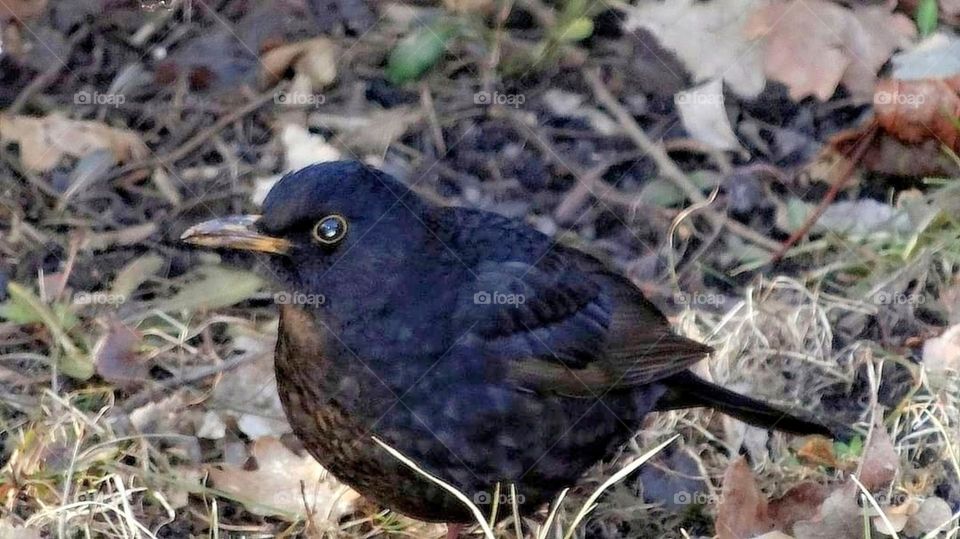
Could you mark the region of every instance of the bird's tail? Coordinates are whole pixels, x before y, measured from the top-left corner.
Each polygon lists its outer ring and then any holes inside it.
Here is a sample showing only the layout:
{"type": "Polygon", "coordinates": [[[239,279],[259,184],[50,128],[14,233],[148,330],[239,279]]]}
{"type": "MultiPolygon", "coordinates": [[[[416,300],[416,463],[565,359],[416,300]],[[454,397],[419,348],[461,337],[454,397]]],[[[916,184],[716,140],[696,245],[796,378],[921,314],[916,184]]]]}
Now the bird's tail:
{"type": "Polygon", "coordinates": [[[695,407],[706,407],[714,409],[758,427],[802,435],[817,434],[833,438],[835,434],[833,430],[818,422],[804,419],[773,407],[762,402],[731,391],[701,379],[688,370],[671,376],[661,381],[668,387],[668,392],[657,402],[656,410],[663,411],[695,407]]]}

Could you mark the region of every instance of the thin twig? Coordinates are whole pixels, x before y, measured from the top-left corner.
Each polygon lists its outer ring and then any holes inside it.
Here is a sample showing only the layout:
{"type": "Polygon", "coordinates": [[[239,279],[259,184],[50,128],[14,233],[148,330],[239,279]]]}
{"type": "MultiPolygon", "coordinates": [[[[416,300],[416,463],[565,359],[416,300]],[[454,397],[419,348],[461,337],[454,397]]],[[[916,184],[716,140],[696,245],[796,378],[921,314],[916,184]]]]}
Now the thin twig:
{"type": "Polygon", "coordinates": [[[124,402],[121,408],[123,412],[128,413],[152,401],[160,395],[203,379],[207,377],[224,373],[260,356],[262,353],[247,353],[226,360],[217,364],[196,368],[185,374],[165,380],[132,396],[124,402]]]}
{"type": "Polygon", "coordinates": [[[42,73],[34,78],[18,95],[14,101],[7,110],[6,113],[10,115],[17,115],[33,96],[45,89],[56,80],[62,70],[67,69],[67,64],[75,46],[81,40],[87,37],[89,31],[85,29],[78,31],[67,40],[63,53],[64,57],[62,61],[58,58],[42,73]]]}
{"type": "Polygon", "coordinates": [[[695,205],[702,205],[701,213],[710,221],[714,228],[725,227],[733,233],[772,252],[776,252],[780,245],[775,241],[738,222],[729,219],[704,204],[707,199],[700,190],[677,165],[669,156],[662,146],[652,141],[643,131],[632,116],[609,91],[601,80],[597,70],[585,71],[585,77],[598,101],[611,113],[615,116],[621,127],[639,148],[654,161],[661,175],[678,186],[695,205]]]}
{"type": "Polygon", "coordinates": [[[255,98],[243,106],[221,117],[212,125],[186,141],[174,150],[166,154],[126,165],[113,174],[115,178],[140,169],[166,165],[172,165],[199,147],[208,140],[233,123],[256,110],[274,98],[275,92],[269,91],[255,98]]]}
{"type": "Polygon", "coordinates": [[[813,211],[807,218],[801,227],[794,231],[788,239],[780,246],[772,257],[771,262],[777,262],[802,238],[806,235],[819,219],[826,209],[834,200],[839,193],[848,183],[856,166],[861,160],[873,141],[878,130],[878,123],[874,120],[867,128],[863,136],[851,150],[842,170],[827,192],[813,211]]]}
{"type": "Polygon", "coordinates": [[[514,127],[518,135],[524,137],[525,141],[533,143],[538,149],[546,162],[555,164],[577,179],[577,183],[555,210],[554,215],[561,221],[565,221],[571,213],[579,209],[579,205],[589,196],[593,196],[605,203],[620,207],[633,214],[640,210],[649,215],[655,214],[671,220],[674,216],[674,211],[643,202],[638,195],[623,192],[614,186],[603,182],[602,178],[612,166],[640,157],[640,153],[618,154],[589,169],[584,169],[571,160],[558,158],[563,153],[543,137],[536,136],[532,128],[524,123],[516,114],[505,114],[506,117],[514,127]]]}

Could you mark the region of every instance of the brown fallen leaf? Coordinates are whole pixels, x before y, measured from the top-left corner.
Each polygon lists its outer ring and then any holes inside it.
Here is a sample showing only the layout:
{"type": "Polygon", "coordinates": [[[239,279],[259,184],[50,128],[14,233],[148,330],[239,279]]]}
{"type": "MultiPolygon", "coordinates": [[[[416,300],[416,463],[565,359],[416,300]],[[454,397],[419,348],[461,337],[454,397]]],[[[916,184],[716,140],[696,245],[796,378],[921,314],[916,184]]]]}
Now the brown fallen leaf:
{"type": "Polygon", "coordinates": [[[24,167],[33,172],[45,172],[55,167],[64,156],[83,157],[101,149],[108,149],[119,163],[144,158],[148,152],[147,147],[135,132],[124,129],[111,127],[97,121],[73,120],[59,113],[54,113],[44,117],[0,115],[0,142],[7,143],[16,142],[19,146],[20,158],[24,167]]]}
{"type": "Polygon", "coordinates": [[[292,66],[297,73],[308,76],[315,90],[330,85],[336,78],[336,46],[332,40],[321,37],[311,39],[283,45],[273,48],[262,55],[260,79],[262,84],[266,87],[274,86],[292,66]]]}
{"type": "MultiPolygon", "coordinates": [[[[929,176],[954,176],[960,174],[960,168],[954,160],[943,151],[943,146],[939,141],[932,138],[918,144],[907,144],[881,131],[866,151],[860,164],[866,170],[890,175],[919,178],[929,176]]],[[[849,155],[855,145],[864,135],[865,127],[841,131],[830,138],[829,151],[841,155],[849,155]]]]}
{"type": "Polygon", "coordinates": [[[942,17],[948,24],[955,25],[960,24],[960,0],[940,0],[939,5],[942,17]]]}
{"type": "Polygon", "coordinates": [[[829,100],[841,82],[855,96],[868,99],[872,94],[877,72],[890,57],[896,48],[905,45],[915,32],[914,24],[905,16],[891,13],[883,6],[858,7],[852,10],[826,0],[790,0],[771,3],[756,10],[743,29],[749,38],[763,38],[764,70],[769,78],[782,82],[788,87],[791,98],[798,101],[811,95],[823,101],[829,100]]]}
{"type": "Polygon", "coordinates": [[[902,532],[910,518],[919,511],[920,504],[916,500],[911,498],[899,505],[895,506],[881,507],[883,511],[883,515],[876,514],[871,518],[873,526],[880,533],[884,535],[891,536],[902,532]]]}
{"type": "Polygon", "coordinates": [[[860,539],[864,537],[862,509],[857,502],[858,488],[854,481],[850,480],[841,487],[832,492],[824,501],[817,512],[808,519],[797,521],[793,528],[793,536],[797,539],[860,539]]]}
{"type": "Polygon", "coordinates": [[[382,155],[393,142],[399,139],[424,117],[420,107],[397,106],[390,109],[372,112],[366,116],[325,114],[314,112],[308,116],[308,124],[337,132],[339,136],[337,140],[348,145],[357,153],[361,155],[367,154],[382,155]]]}
{"type": "MultiPolygon", "coordinates": [[[[629,32],[644,30],[655,36],[658,43],[676,55],[696,83],[722,78],[731,90],[738,95],[749,99],[758,96],[763,90],[765,83],[762,64],[762,51],[751,42],[744,30],[752,12],[765,2],[761,0],[714,0],[707,2],[692,0],[679,0],[667,2],[649,0],[636,3],[627,13],[624,29],[629,32]]],[[[662,69],[663,62],[658,60],[657,67],[662,69]]]]}
{"type": "Polygon", "coordinates": [[[317,518],[327,518],[334,523],[352,511],[359,494],[339,482],[331,476],[309,455],[298,455],[286,447],[278,438],[264,437],[253,441],[251,452],[256,461],[256,469],[250,470],[234,466],[225,466],[221,469],[211,468],[209,472],[214,486],[238,498],[253,514],[275,516],[294,520],[311,513],[317,518]]]}
{"type": "Polygon", "coordinates": [[[911,516],[903,530],[906,535],[911,536],[922,536],[935,530],[940,527],[945,526],[950,522],[953,516],[953,512],[949,504],[941,498],[937,497],[928,497],[921,502],[917,511],[911,516]]]}
{"type": "Polygon", "coordinates": [[[960,132],[955,123],[960,114],[960,74],[945,79],[902,80],[892,79],[881,80],[876,86],[874,97],[874,107],[878,123],[886,133],[903,142],[910,144],[919,144],[931,139],[955,151],[960,151],[960,132]]]}
{"type": "Polygon", "coordinates": [[[164,439],[169,446],[165,448],[165,452],[172,454],[187,462],[199,463],[201,459],[201,449],[198,440],[192,435],[193,427],[197,422],[199,410],[192,406],[185,390],[180,390],[160,400],[150,402],[130,412],[129,417],[130,423],[140,434],[178,434],[182,435],[164,439]]]}
{"type": "Polygon", "coordinates": [[[766,498],[757,485],[750,467],[743,456],[729,464],[724,476],[722,494],[715,523],[715,528],[718,539],[738,539],[760,535],[773,529],[773,523],[768,514],[768,504],[766,498]]]}
{"type": "Polygon", "coordinates": [[[948,370],[960,371],[960,325],[954,325],[946,330],[942,335],[926,340],[923,345],[923,365],[929,372],[941,374],[948,370]]]}
{"type": "Polygon", "coordinates": [[[208,410],[215,413],[224,421],[230,418],[235,421],[238,429],[250,439],[257,439],[261,437],[275,437],[291,431],[278,396],[273,363],[272,340],[257,332],[239,334],[234,336],[235,346],[242,347],[249,359],[237,367],[223,373],[207,404],[208,410]]]}
{"type": "Polygon", "coordinates": [[[92,354],[95,364],[97,373],[106,380],[115,384],[128,385],[141,382],[148,376],[148,366],[137,352],[143,336],[134,329],[116,320],[111,320],[108,324],[107,330],[99,339],[95,345],[92,354]]]}
{"type": "Polygon", "coordinates": [[[0,5],[0,21],[4,21],[12,19],[19,22],[22,19],[35,17],[43,13],[47,6],[47,0],[4,0],[0,5]]]}
{"type": "Polygon", "coordinates": [[[839,464],[834,453],[832,442],[824,437],[814,436],[804,438],[803,445],[797,450],[797,457],[802,461],[816,465],[822,465],[834,468],[838,468],[839,464]]]}
{"type": "Polygon", "coordinates": [[[771,501],[768,506],[768,514],[776,529],[786,532],[791,534],[794,525],[801,520],[806,519],[817,512],[829,493],[828,487],[820,484],[808,481],[797,485],[789,489],[783,496],[771,501]]]}
{"type": "Polygon", "coordinates": [[[0,539],[41,539],[42,535],[39,529],[19,525],[14,523],[11,518],[5,517],[0,522],[0,539]]]}
{"type": "Polygon", "coordinates": [[[899,470],[899,456],[888,433],[881,423],[875,426],[866,444],[862,460],[860,464],[857,476],[861,483],[871,492],[875,492],[885,489],[891,484],[899,470]]]}

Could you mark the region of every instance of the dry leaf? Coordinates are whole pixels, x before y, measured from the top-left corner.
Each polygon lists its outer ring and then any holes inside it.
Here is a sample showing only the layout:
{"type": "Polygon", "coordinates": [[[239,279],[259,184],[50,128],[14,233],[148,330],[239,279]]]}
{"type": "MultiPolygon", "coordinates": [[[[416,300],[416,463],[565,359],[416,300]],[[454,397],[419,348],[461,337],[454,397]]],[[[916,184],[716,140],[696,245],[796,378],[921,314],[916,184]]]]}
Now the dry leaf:
{"type": "Polygon", "coordinates": [[[764,4],[764,0],[713,0],[709,2],[699,2],[695,0],[675,0],[659,1],[649,0],[640,3],[629,12],[624,28],[629,32],[641,28],[651,32],[663,47],[674,52],[697,82],[721,79],[738,95],[745,98],[755,98],[764,88],[765,80],[762,68],[761,50],[746,38],[743,29],[753,9],[764,4]]]}
{"type": "Polygon", "coordinates": [[[108,322],[108,329],[99,339],[95,345],[92,354],[98,374],[107,381],[118,384],[128,384],[132,382],[142,382],[148,376],[148,368],[144,360],[137,352],[143,336],[134,329],[116,320],[108,322]]]}
{"type": "MultiPolygon", "coordinates": [[[[932,138],[918,144],[907,144],[881,131],[867,150],[860,163],[865,170],[898,176],[914,177],[935,176],[954,176],[960,174],[960,166],[943,151],[940,142],[932,138]]],[[[869,127],[869,125],[842,131],[831,137],[829,144],[830,152],[836,155],[849,155],[869,127]]]]}
{"type": "Polygon", "coordinates": [[[0,3],[0,22],[11,19],[21,21],[22,19],[35,17],[43,13],[47,6],[47,0],[5,0],[0,3]]]}
{"type": "Polygon", "coordinates": [[[960,38],[949,34],[939,33],[928,37],[907,51],[896,54],[891,59],[893,66],[891,73],[891,78],[903,80],[941,79],[960,74],[960,38]]]}
{"type": "Polygon", "coordinates": [[[933,138],[939,143],[955,151],[960,151],[960,132],[954,122],[960,115],[960,74],[945,79],[904,80],[884,79],[877,84],[874,96],[874,106],[878,122],[885,132],[899,140],[909,144],[917,144],[933,138]]]}
{"type": "Polygon", "coordinates": [[[177,434],[182,435],[163,439],[165,444],[170,444],[165,451],[186,461],[200,463],[202,455],[198,440],[191,435],[199,410],[190,406],[185,391],[178,391],[159,401],[154,401],[132,411],[129,415],[130,422],[139,433],[146,434],[177,434]]]}
{"type": "Polygon", "coordinates": [[[732,128],[724,105],[723,84],[721,79],[715,79],[695,88],[677,93],[674,98],[684,127],[693,138],[720,150],[738,150],[742,149],[738,139],[732,128]]]}
{"type": "Polygon", "coordinates": [[[222,439],[226,434],[226,425],[221,419],[219,414],[214,411],[208,410],[204,415],[200,423],[197,428],[196,433],[197,437],[208,439],[222,439]]]}
{"type": "Polygon", "coordinates": [[[328,86],[336,79],[337,69],[336,46],[333,41],[322,37],[315,38],[280,46],[267,51],[261,58],[262,67],[260,77],[264,86],[274,86],[292,66],[297,73],[305,74],[313,84],[313,89],[319,89],[328,86]]]}
{"type": "Polygon", "coordinates": [[[422,112],[420,108],[398,106],[390,109],[372,112],[366,116],[349,115],[349,116],[314,113],[309,114],[308,124],[338,132],[337,140],[348,145],[361,155],[369,153],[382,156],[390,145],[404,135],[411,127],[422,119],[422,112]]]}
{"type": "Polygon", "coordinates": [[[924,367],[930,372],[941,373],[947,370],[960,371],[960,325],[954,325],[945,331],[941,336],[932,338],[924,342],[922,355],[924,367]]]}
{"type": "Polygon", "coordinates": [[[796,522],[805,519],[816,513],[828,495],[828,489],[823,485],[811,482],[805,482],[792,487],[781,497],[770,502],[768,506],[768,514],[775,527],[779,530],[791,532],[796,522]]]}
{"type": "Polygon", "coordinates": [[[903,531],[909,519],[918,512],[919,508],[917,501],[913,499],[910,499],[905,502],[896,506],[882,507],[883,515],[874,515],[871,520],[875,529],[881,534],[891,536],[903,531]]]}
{"type": "Polygon", "coordinates": [[[744,457],[740,457],[729,465],[724,475],[722,495],[715,523],[715,528],[719,539],[738,539],[759,535],[769,531],[774,527],[768,513],[768,506],[766,498],[757,485],[751,470],[744,457]]]}
{"type": "Polygon", "coordinates": [[[286,167],[288,171],[298,170],[312,164],[338,160],[342,155],[340,151],[326,141],[322,135],[310,133],[307,129],[302,126],[290,123],[284,126],[281,136],[281,140],[285,151],[286,167]]]}
{"type": "Polygon", "coordinates": [[[132,411],[129,415],[129,420],[137,431],[144,434],[170,432],[179,432],[179,428],[173,428],[173,425],[181,423],[179,419],[187,405],[187,400],[184,392],[179,391],[158,401],[149,402],[143,406],[132,411]]]}
{"type": "Polygon", "coordinates": [[[862,509],[857,502],[857,497],[859,490],[856,484],[851,480],[829,495],[820,507],[818,512],[810,519],[798,521],[793,528],[793,534],[796,539],[863,539],[863,524],[862,509]]]}
{"type": "Polygon", "coordinates": [[[0,539],[41,539],[42,536],[40,530],[35,528],[22,526],[12,523],[9,518],[0,519],[0,539]]]}
{"type": "Polygon", "coordinates": [[[877,72],[888,59],[897,47],[904,45],[915,30],[911,20],[899,14],[891,14],[882,7],[862,7],[852,10],[826,0],[790,0],[785,2],[776,2],[758,9],[749,20],[745,28],[746,35],[752,38],[763,38],[763,66],[768,77],[783,83],[788,87],[791,96],[795,101],[811,95],[823,101],[829,100],[841,81],[854,96],[867,98],[872,94],[877,72]]]}
{"type": "Polygon", "coordinates": [[[0,115],[0,140],[4,143],[18,143],[22,165],[31,171],[40,172],[48,171],[56,166],[64,156],[83,157],[100,149],[106,149],[110,151],[117,162],[125,162],[144,158],[149,152],[137,133],[129,130],[111,127],[95,121],[72,120],[58,113],[54,113],[44,117],[14,116],[0,115]]]}
{"type": "Polygon", "coordinates": [[[858,472],[858,478],[868,491],[874,492],[886,489],[894,479],[899,469],[899,456],[888,433],[882,425],[878,424],[873,430],[871,435],[866,444],[863,457],[858,472]]]}
{"type": "Polygon", "coordinates": [[[803,444],[797,451],[797,457],[807,463],[818,465],[823,465],[835,468],[840,467],[833,450],[833,443],[829,440],[823,437],[817,436],[812,436],[804,439],[803,444]]]}
{"type": "MultiPolygon", "coordinates": [[[[228,417],[235,418],[239,430],[252,439],[268,436],[279,436],[291,431],[278,396],[274,373],[271,340],[258,333],[252,338],[247,340],[251,346],[244,352],[251,357],[234,369],[224,372],[214,390],[208,405],[209,409],[217,412],[221,418],[228,417]]],[[[235,343],[241,339],[246,339],[246,336],[234,336],[235,343]]]]}
{"type": "Polygon", "coordinates": [[[922,536],[948,523],[953,516],[951,507],[946,501],[938,497],[928,497],[921,502],[916,513],[911,516],[903,530],[905,535],[910,536],[922,536]]]}
{"type": "Polygon", "coordinates": [[[336,522],[343,516],[351,512],[359,495],[333,478],[309,455],[297,455],[289,449],[277,438],[267,437],[253,441],[251,452],[256,461],[257,468],[253,470],[232,466],[225,466],[221,469],[213,468],[209,470],[214,486],[235,496],[254,514],[284,517],[294,520],[305,516],[309,507],[315,518],[329,516],[330,522],[336,522]]]}

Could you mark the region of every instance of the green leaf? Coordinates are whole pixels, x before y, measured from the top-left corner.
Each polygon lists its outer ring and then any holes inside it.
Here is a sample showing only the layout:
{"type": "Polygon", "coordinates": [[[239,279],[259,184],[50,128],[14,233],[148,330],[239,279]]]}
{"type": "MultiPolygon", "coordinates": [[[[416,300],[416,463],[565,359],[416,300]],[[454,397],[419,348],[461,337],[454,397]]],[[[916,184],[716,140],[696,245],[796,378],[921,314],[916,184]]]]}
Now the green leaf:
{"type": "Polygon", "coordinates": [[[0,305],[0,318],[19,325],[23,325],[36,323],[40,323],[41,321],[34,311],[31,310],[28,306],[14,300],[10,299],[0,305]]]}
{"type": "Polygon", "coordinates": [[[588,7],[587,0],[567,0],[561,13],[561,20],[565,19],[568,20],[580,17],[584,15],[588,7]]]}
{"type": "Polygon", "coordinates": [[[558,40],[566,42],[570,42],[579,41],[588,38],[592,33],[594,28],[593,21],[586,17],[580,17],[573,20],[562,28],[558,36],[558,40]]]}
{"type": "MultiPolygon", "coordinates": [[[[34,310],[27,305],[11,299],[0,305],[0,318],[20,325],[42,323],[43,321],[34,310]]],[[[68,330],[78,324],[79,320],[69,305],[60,303],[49,306],[55,318],[59,323],[60,327],[68,330]]]]}
{"type": "Polygon", "coordinates": [[[114,280],[111,290],[112,294],[126,299],[140,286],[147,280],[154,276],[163,266],[165,262],[164,258],[154,253],[149,253],[135,259],[122,268],[114,280]]]}
{"type": "Polygon", "coordinates": [[[46,327],[64,354],[58,358],[57,365],[61,372],[68,376],[83,380],[90,378],[94,373],[94,366],[88,354],[82,351],[72,340],[64,328],[65,323],[75,322],[75,318],[67,312],[65,306],[57,306],[53,309],[44,303],[26,287],[14,282],[10,282],[7,289],[11,299],[4,304],[2,316],[12,321],[20,321],[17,323],[40,323],[46,327]]]}
{"type": "Polygon", "coordinates": [[[845,459],[854,459],[858,458],[862,455],[864,447],[864,441],[862,437],[858,436],[854,436],[848,443],[840,442],[834,442],[835,448],[835,454],[839,457],[845,459]]]}
{"type": "MultiPolygon", "coordinates": [[[[684,192],[673,182],[665,178],[656,178],[647,182],[640,191],[639,197],[642,202],[668,208],[681,205],[687,198],[684,192]]],[[[715,186],[717,179],[714,175],[694,173],[690,177],[691,181],[703,191],[707,191],[715,186]]]]}
{"type": "Polygon", "coordinates": [[[178,292],[171,297],[156,303],[153,308],[163,311],[191,311],[200,309],[211,310],[232,305],[251,297],[263,286],[262,278],[250,272],[232,269],[219,265],[204,265],[193,271],[189,276],[190,280],[180,288],[178,292]]]}
{"type": "Polygon", "coordinates": [[[920,37],[926,37],[933,33],[936,29],[939,20],[938,7],[938,0],[920,0],[916,9],[916,22],[920,37]]]}
{"type": "Polygon", "coordinates": [[[447,43],[455,33],[455,29],[447,25],[423,26],[402,39],[392,51],[389,58],[386,73],[389,80],[395,84],[401,84],[417,79],[439,61],[443,54],[447,43]]]}
{"type": "Polygon", "coordinates": [[[806,223],[807,218],[813,210],[813,206],[809,204],[797,197],[790,197],[787,201],[784,215],[785,221],[783,224],[785,230],[792,232],[797,230],[806,223]]]}

